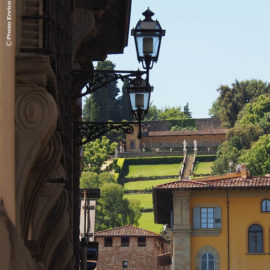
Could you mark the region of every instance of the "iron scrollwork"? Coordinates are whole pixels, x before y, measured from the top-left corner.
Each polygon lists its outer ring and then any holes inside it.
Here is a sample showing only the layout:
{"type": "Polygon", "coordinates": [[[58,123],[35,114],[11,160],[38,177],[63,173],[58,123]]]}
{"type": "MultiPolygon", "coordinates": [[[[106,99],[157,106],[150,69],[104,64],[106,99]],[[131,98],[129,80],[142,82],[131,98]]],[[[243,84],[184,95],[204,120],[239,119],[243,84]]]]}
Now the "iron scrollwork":
{"type": "Polygon", "coordinates": [[[76,138],[76,142],[78,145],[82,145],[94,140],[112,130],[121,130],[125,133],[128,134],[132,134],[134,131],[134,125],[138,125],[138,123],[136,122],[76,122],[75,125],[77,131],[78,137],[76,138]]]}
{"type": "Polygon", "coordinates": [[[102,70],[86,69],[81,70],[73,70],[73,78],[77,81],[84,81],[85,88],[85,92],[77,92],[75,95],[76,99],[92,93],[103,87],[106,87],[110,83],[116,81],[120,79],[124,82],[126,79],[129,83],[137,85],[141,83],[143,74],[147,76],[146,77],[147,81],[149,76],[148,71],[141,71],[139,70],[135,71],[113,70],[102,70]]]}

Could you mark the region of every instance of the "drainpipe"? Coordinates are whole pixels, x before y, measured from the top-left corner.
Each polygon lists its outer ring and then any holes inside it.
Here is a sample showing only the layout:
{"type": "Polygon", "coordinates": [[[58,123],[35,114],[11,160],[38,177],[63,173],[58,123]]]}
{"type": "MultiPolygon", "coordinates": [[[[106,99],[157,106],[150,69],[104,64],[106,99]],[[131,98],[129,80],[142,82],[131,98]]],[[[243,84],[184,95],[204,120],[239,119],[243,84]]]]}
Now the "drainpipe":
{"type": "Polygon", "coordinates": [[[230,270],[230,228],[229,224],[230,226],[229,213],[229,194],[228,189],[226,193],[227,205],[227,250],[228,266],[228,270],[230,270]]]}

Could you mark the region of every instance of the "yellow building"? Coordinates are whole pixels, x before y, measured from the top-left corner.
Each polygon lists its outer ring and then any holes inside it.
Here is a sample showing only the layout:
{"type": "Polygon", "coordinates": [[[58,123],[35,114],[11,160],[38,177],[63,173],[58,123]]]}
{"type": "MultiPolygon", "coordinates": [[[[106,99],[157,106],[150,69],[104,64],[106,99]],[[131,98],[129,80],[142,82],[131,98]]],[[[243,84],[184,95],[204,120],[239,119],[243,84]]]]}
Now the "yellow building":
{"type": "Polygon", "coordinates": [[[234,270],[252,269],[269,270],[270,266],[270,177],[260,177],[250,176],[245,166],[242,167],[240,172],[200,179],[177,181],[157,186],[153,192],[155,219],[157,223],[166,224],[170,227],[172,243],[172,258],[174,270],[223,270],[227,269],[234,270]]]}

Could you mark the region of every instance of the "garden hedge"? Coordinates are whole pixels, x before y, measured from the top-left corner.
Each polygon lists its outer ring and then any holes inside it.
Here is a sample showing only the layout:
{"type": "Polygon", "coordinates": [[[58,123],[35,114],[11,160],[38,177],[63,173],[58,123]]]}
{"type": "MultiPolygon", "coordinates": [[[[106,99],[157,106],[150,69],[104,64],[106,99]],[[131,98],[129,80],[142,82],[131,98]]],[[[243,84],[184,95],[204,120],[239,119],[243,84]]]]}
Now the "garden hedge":
{"type": "Polygon", "coordinates": [[[210,162],[215,161],[217,157],[215,156],[217,155],[197,155],[196,158],[196,162],[200,161],[203,162],[210,162]]]}
{"type": "Polygon", "coordinates": [[[183,161],[183,156],[169,156],[167,157],[148,157],[128,158],[119,158],[114,160],[114,168],[116,173],[119,173],[117,180],[118,183],[122,184],[126,181],[125,176],[128,175],[129,171],[129,165],[145,165],[172,164],[179,163],[183,161]]]}

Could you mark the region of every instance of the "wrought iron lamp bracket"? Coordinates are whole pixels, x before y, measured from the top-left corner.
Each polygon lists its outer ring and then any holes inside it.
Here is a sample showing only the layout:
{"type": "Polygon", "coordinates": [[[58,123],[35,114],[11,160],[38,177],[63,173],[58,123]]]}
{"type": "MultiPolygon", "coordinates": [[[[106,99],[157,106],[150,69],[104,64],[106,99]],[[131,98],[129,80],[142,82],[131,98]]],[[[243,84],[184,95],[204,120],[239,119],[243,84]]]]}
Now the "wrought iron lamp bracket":
{"type": "Polygon", "coordinates": [[[136,122],[77,122],[76,121],[75,126],[78,136],[75,143],[79,145],[83,145],[104,135],[108,132],[112,130],[121,130],[125,133],[128,134],[132,134],[134,131],[134,125],[138,125],[138,123],[136,122]]]}
{"type": "Polygon", "coordinates": [[[114,70],[100,70],[86,69],[81,70],[73,70],[73,78],[77,81],[85,81],[85,92],[79,92],[75,93],[75,98],[80,98],[84,96],[92,93],[104,87],[107,87],[109,84],[118,80],[122,80],[123,82],[127,80],[130,84],[137,85],[141,84],[143,75],[146,75],[146,81],[149,82],[149,70],[143,71],[138,70],[136,71],[114,70]]]}

